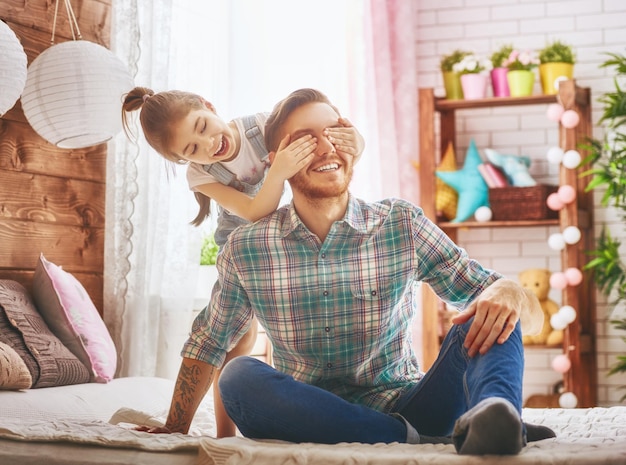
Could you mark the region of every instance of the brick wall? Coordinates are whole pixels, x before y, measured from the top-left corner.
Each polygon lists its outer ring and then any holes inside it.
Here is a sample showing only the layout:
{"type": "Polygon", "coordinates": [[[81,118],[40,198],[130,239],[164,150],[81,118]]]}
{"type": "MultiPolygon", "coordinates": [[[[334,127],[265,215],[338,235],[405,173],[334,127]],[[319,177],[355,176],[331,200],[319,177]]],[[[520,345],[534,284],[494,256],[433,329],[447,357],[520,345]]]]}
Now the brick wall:
{"type": "MultiPolygon", "coordinates": [[[[597,99],[602,93],[613,89],[612,77],[597,65],[605,60],[604,52],[625,53],[626,3],[620,0],[539,1],[521,0],[439,0],[414,0],[419,87],[434,87],[439,95],[445,95],[438,63],[441,56],[457,48],[473,51],[487,56],[502,44],[512,44],[518,48],[539,49],[554,38],[572,44],[578,57],[573,74],[579,85],[590,87],[592,91],[594,125],[602,113],[597,99]]],[[[545,118],[545,105],[536,107],[487,109],[460,112],[457,121],[457,149],[464,152],[473,137],[479,149],[489,147],[504,153],[531,156],[531,174],[541,183],[557,183],[557,168],[544,160],[547,149],[558,144],[558,134],[554,123],[545,118]]],[[[554,272],[561,271],[559,255],[547,246],[547,237],[559,229],[547,228],[488,228],[460,231],[459,242],[471,255],[513,279],[525,268],[546,267],[554,272]]],[[[598,405],[615,405],[626,391],[615,388],[626,383],[626,375],[606,377],[607,370],[614,363],[616,355],[626,353],[626,345],[622,340],[623,333],[616,331],[608,322],[611,316],[626,315],[626,309],[613,309],[602,295],[597,295],[598,405]]],[[[551,369],[550,362],[559,350],[527,348],[526,353],[526,369],[524,397],[535,393],[548,394],[560,376],[551,369]]],[[[626,241],[625,228],[614,210],[602,208],[596,199],[595,226],[597,236],[603,225],[607,225],[614,236],[626,241]]],[[[552,291],[549,297],[560,304],[560,293],[552,291]]],[[[596,126],[593,136],[601,137],[602,129],[596,126]]],[[[540,83],[535,83],[535,93],[540,93],[540,83]]]]}

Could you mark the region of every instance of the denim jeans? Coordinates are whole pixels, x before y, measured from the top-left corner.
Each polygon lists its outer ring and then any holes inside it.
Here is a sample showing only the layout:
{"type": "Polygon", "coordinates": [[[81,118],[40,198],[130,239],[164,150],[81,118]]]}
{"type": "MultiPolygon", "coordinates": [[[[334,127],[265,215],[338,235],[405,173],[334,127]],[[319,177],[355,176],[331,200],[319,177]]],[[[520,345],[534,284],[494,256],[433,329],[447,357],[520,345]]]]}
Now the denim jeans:
{"type": "MultiPolygon", "coordinates": [[[[229,362],[224,368],[218,381],[224,405],[228,413],[244,436],[257,439],[277,439],[294,442],[310,442],[332,444],[342,442],[382,443],[406,442],[407,432],[405,423],[395,415],[386,414],[361,405],[351,403],[323,389],[300,382],[262,362],[250,357],[238,357],[229,362]]],[[[418,433],[430,436],[445,436],[451,434],[455,422],[458,417],[485,398],[500,397],[508,400],[521,412],[522,397],[523,355],[520,324],[504,344],[496,344],[484,355],[468,356],[463,342],[472,320],[461,326],[453,326],[444,340],[438,357],[433,366],[420,381],[406,391],[397,402],[393,413],[398,413],[413,425],[418,433]]]]}

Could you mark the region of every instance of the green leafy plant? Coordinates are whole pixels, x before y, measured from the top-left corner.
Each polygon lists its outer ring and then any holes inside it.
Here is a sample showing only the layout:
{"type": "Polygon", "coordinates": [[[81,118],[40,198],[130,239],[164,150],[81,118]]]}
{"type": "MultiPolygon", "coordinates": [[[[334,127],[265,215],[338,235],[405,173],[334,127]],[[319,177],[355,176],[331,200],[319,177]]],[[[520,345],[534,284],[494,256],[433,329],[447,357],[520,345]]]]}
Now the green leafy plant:
{"type": "MultiPolygon", "coordinates": [[[[599,66],[604,67],[613,67],[616,74],[614,91],[605,93],[598,101],[603,104],[603,114],[599,123],[605,123],[607,131],[603,140],[592,139],[585,146],[589,153],[584,162],[593,166],[581,175],[592,176],[586,188],[587,191],[600,188],[605,189],[601,202],[603,206],[614,206],[622,216],[622,220],[626,222],[626,126],[626,96],[618,85],[617,76],[626,74],[626,55],[607,54],[610,58],[599,66]]],[[[584,268],[593,271],[594,282],[605,296],[616,295],[611,304],[616,306],[626,301],[626,264],[620,254],[621,242],[611,236],[610,232],[605,226],[596,244],[596,249],[589,252],[593,258],[584,268]]],[[[626,372],[626,355],[620,355],[616,364],[610,369],[609,374],[626,372]]],[[[626,330],[626,317],[618,320],[610,320],[615,329],[626,330]]],[[[626,336],[622,339],[626,342],[626,336]]],[[[622,399],[626,399],[625,394],[622,399]]]]}
{"type": "Polygon", "coordinates": [[[564,43],[558,40],[549,43],[543,48],[539,50],[538,58],[541,64],[557,62],[575,64],[576,57],[571,46],[564,43]]]}
{"type": "Polygon", "coordinates": [[[471,54],[471,52],[458,49],[450,53],[451,54],[444,55],[441,59],[440,63],[440,67],[442,72],[449,72],[453,71],[453,66],[458,63],[466,56],[471,54]]]}
{"type": "Polygon", "coordinates": [[[215,241],[213,234],[207,234],[203,239],[200,257],[200,265],[215,265],[219,248],[215,241]]]}
{"type": "Polygon", "coordinates": [[[509,44],[505,44],[491,54],[490,59],[494,68],[503,67],[503,63],[510,55],[514,50],[513,46],[509,44]]]}

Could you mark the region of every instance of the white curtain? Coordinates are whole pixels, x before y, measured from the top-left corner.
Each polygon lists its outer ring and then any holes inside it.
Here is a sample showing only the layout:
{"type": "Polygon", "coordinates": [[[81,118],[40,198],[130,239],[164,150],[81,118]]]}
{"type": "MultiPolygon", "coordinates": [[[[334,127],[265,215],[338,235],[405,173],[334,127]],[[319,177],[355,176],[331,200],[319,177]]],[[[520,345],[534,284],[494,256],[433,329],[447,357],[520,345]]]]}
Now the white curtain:
{"type": "MultiPolygon", "coordinates": [[[[400,96],[380,94],[380,90],[398,86],[381,84],[381,75],[394,80],[394,71],[372,74],[372,66],[380,62],[404,73],[407,69],[380,52],[388,45],[375,36],[371,26],[380,27],[380,19],[370,17],[380,0],[205,0],[201,1],[177,0],[114,0],[112,46],[115,53],[128,64],[135,77],[135,83],[155,90],[182,89],[198,93],[214,104],[224,120],[259,111],[270,111],[276,102],[298,87],[314,87],[324,91],[365,137],[366,149],[355,171],[352,190],[357,196],[370,200],[399,193],[398,182],[405,174],[381,179],[381,165],[388,166],[395,153],[378,151],[386,137],[378,136],[380,99],[402,100],[400,96]]],[[[134,145],[121,133],[111,145],[107,165],[107,209],[104,318],[113,335],[120,357],[119,376],[144,375],[175,377],[180,361],[180,349],[190,327],[200,245],[200,230],[187,225],[196,212],[195,202],[186,185],[184,170],[169,175],[164,161],[144,142],[139,129],[139,145],[134,145]]],[[[412,37],[403,37],[409,44],[400,44],[389,34],[390,45],[404,49],[412,47],[412,37]]],[[[402,10],[405,21],[411,22],[410,7],[402,10]]],[[[397,166],[400,173],[410,173],[411,166],[397,166]]],[[[405,128],[416,121],[402,121],[405,128]]]]}

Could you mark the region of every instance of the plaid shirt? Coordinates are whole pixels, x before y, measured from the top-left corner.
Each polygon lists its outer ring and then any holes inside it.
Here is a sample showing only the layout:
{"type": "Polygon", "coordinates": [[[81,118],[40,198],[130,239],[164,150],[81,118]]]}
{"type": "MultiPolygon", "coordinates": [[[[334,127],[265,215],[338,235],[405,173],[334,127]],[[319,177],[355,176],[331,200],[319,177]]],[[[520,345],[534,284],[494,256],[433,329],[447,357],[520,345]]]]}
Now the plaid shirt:
{"type": "Polygon", "coordinates": [[[415,286],[421,281],[428,283],[443,300],[462,310],[488,286],[501,276],[472,260],[423,214],[421,209],[398,198],[369,204],[351,196],[344,220],[335,222],[323,243],[303,225],[292,206],[285,206],[253,225],[244,226],[232,233],[218,258],[219,281],[215,285],[209,306],[198,316],[182,352],[183,357],[201,360],[221,367],[227,352],[249,328],[254,312],[273,344],[274,364],[278,370],[290,374],[297,380],[323,388],[351,402],[362,404],[388,413],[400,395],[422,377],[411,344],[411,325],[416,309],[415,286]]]}

